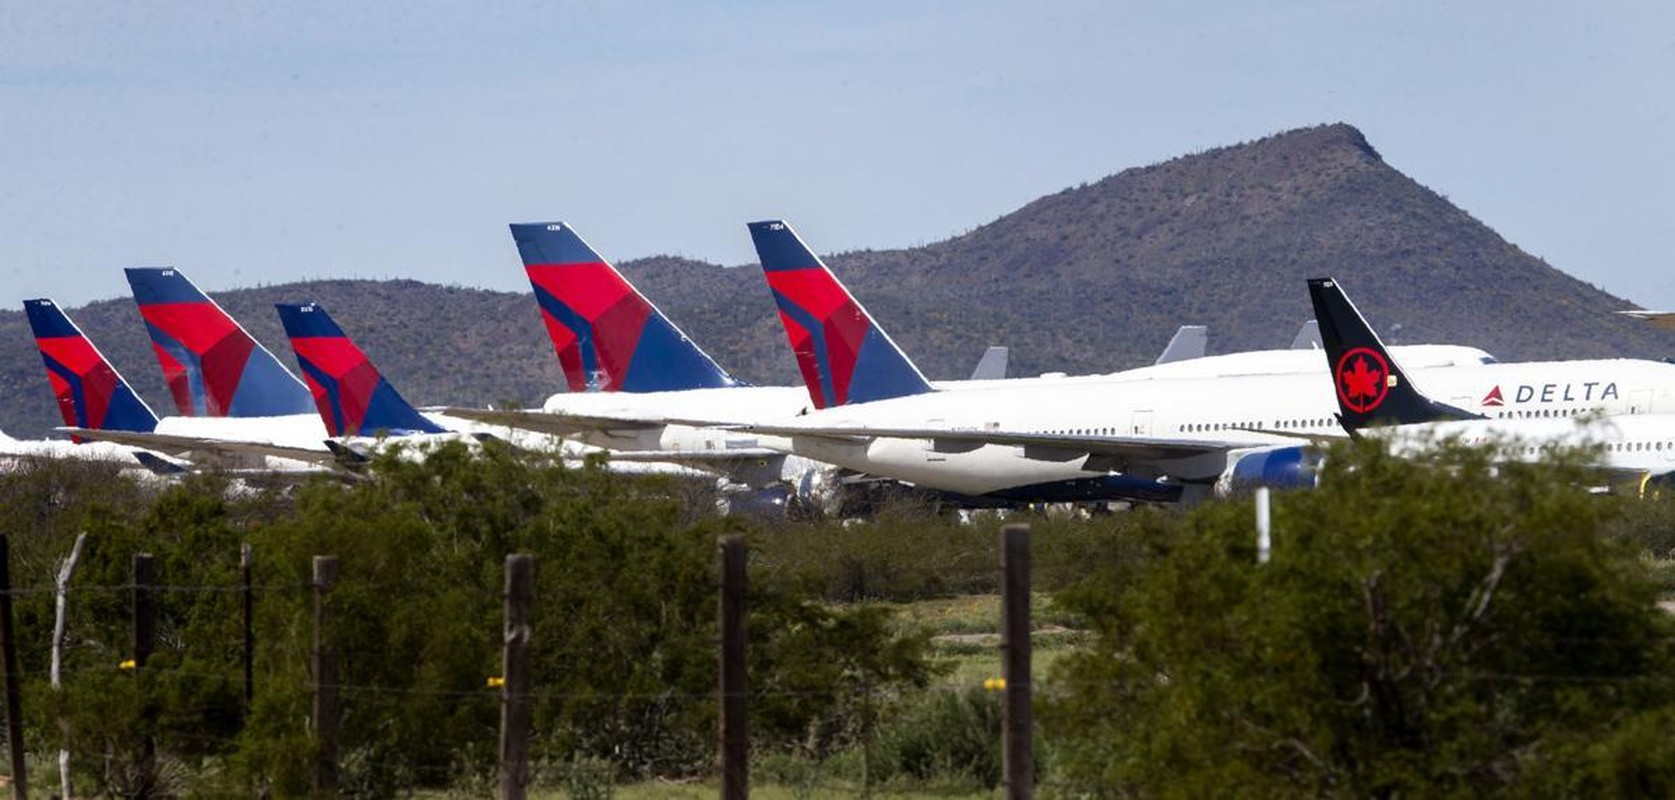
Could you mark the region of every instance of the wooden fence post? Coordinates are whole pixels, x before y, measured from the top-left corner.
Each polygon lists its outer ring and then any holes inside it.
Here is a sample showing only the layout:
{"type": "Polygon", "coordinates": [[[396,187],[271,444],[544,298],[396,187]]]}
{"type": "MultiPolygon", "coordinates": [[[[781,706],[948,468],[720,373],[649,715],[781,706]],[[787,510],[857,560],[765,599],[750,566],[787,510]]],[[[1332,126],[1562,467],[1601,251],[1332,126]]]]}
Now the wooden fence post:
{"type": "Polygon", "coordinates": [[[329,646],[325,630],[325,606],[328,593],[338,576],[338,562],[335,556],[315,556],[313,562],[314,624],[313,654],[314,691],[312,713],[316,743],[312,782],[314,797],[336,797],[338,785],[337,760],[337,686],[338,680],[336,654],[329,646]]]}
{"type": "Polygon", "coordinates": [[[531,618],[531,603],[533,591],[533,555],[513,554],[506,557],[505,578],[501,723],[500,736],[499,793],[500,800],[524,800],[530,780],[529,755],[529,733],[532,717],[529,652],[532,635],[531,618]]]}
{"type": "Polygon", "coordinates": [[[746,647],[746,550],[744,537],[734,535],[722,537],[718,543],[720,588],[719,619],[720,645],[720,691],[721,709],[719,731],[721,766],[721,800],[745,800],[748,796],[748,757],[746,647]]]}
{"type": "Polygon", "coordinates": [[[9,536],[0,534],[0,649],[3,653],[6,716],[7,734],[12,774],[13,797],[17,800],[27,800],[27,776],[14,621],[11,584],[9,570],[9,536]]]}
{"type": "Polygon", "coordinates": [[[1029,526],[1024,524],[1008,524],[1001,531],[1002,601],[1001,638],[1002,676],[1004,683],[1003,718],[1003,743],[1004,797],[1010,800],[1026,800],[1033,796],[1034,780],[1032,698],[1031,685],[1030,557],[1029,526]]]}

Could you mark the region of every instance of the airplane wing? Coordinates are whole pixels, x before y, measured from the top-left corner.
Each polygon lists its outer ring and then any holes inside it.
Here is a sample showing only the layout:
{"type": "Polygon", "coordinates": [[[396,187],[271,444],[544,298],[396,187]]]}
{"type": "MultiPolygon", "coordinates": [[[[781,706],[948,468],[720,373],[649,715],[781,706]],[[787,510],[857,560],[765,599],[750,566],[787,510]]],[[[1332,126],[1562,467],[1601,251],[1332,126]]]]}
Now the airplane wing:
{"type": "Polygon", "coordinates": [[[1617,312],[1623,315],[1647,321],[1655,327],[1668,330],[1675,330],[1675,312],[1640,310],[1629,310],[1617,312]]]}
{"type": "Polygon", "coordinates": [[[332,452],[324,448],[316,449],[263,442],[228,440],[182,435],[91,429],[61,426],[58,430],[89,440],[106,441],[170,453],[194,451],[226,456],[272,456],[320,464],[333,465],[337,461],[332,452]]]}
{"type": "Polygon", "coordinates": [[[446,407],[434,411],[444,415],[494,425],[563,437],[581,433],[616,430],[642,430],[662,427],[664,420],[575,415],[526,410],[504,410],[446,407]]]}
{"type": "Polygon", "coordinates": [[[639,462],[658,461],[685,463],[752,461],[768,458],[778,458],[787,454],[783,452],[760,447],[729,450],[612,450],[606,451],[607,458],[612,461],[635,461],[639,462]]]}
{"type": "MultiPolygon", "coordinates": [[[[784,437],[810,436],[852,442],[881,438],[929,440],[935,452],[957,453],[974,450],[986,445],[1022,447],[1026,458],[1051,461],[1068,461],[1084,457],[1097,458],[1100,469],[1122,469],[1126,464],[1172,462],[1245,448],[1273,446],[1272,438],[1255,435],[1246,438],[1213,440],[1166,437],[1026,432],[992,429],[894,428],[863,426],[823,426],[784,424],[753,424],[728,426],[734,430],[784,437]]],[[[705,424],[696,420],[668,420],[674,424],[705,424]]]]}

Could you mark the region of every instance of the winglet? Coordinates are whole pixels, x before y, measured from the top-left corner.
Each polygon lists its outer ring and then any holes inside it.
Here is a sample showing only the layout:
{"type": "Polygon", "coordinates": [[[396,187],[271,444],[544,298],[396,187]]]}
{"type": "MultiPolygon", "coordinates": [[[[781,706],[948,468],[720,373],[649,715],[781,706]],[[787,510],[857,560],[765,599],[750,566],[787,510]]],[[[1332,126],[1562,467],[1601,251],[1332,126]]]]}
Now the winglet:
{"type": "Polygon", "coordinates": [[[1181,325],[1153,365],[1159,365],[1178,361],[1189,360],[1203,357],[1207,350],[1207,327],[1200,325],[1181,325]]]}
{"type": "Polygon", "coordinates": [[[331,436],[404,435],[414,433],[442,433],[447,431],[423,416],[401,396],[320,305],[310,304],[275,304],[323,422],[331,436]]]}
{"type": "Polygon", "coordinates": [[[645,392],[727,387],[739,384],[697,346],[565,222],[513,224],[509,225],[571,392],[595,387],[605,391],[645,392]]]}
{"type": "Polygon", "coordinates": [[[188,471],[188,465],[173,459],[167,458],[157,453],[141,449],[133,449],[131,454],[143,467],[153,474],[161,476],[180,475],[188,471]]]}
{"type": "Polygon", "coordinates": [[[1336,389],[1342,425],[1352,433],[1367,426],[1415,424],[1456,419],[1482,418],[1478,415],[1429,399],[1414,386],[1364,318],[1333,279],[1310,279],[1308,285],[1323,345],[1336,389]]]}
{"type": "Polygon", "coordinates": [[[24,300],[24,307],[56,397],[61,414],[67,426],[92,429],[149,432],[156,428],[158,418],[87,337],[51,299],[24,300]]]}
{"type": "Polygon", "coordinates": [[[747,224],[814,406],[824,408],[934,391],[924,376],[835,276],[784,221],[772,220],[747,224]]]}
{"type": "Polygon", "coordinates": [[[313,406],[308,389],[282,366],[278,359],[178,270],[171,268],[129,268],[125,272],[153,343],[154,350],[179,413],[184,416],[253,417],[308,413],[313,406]]]}

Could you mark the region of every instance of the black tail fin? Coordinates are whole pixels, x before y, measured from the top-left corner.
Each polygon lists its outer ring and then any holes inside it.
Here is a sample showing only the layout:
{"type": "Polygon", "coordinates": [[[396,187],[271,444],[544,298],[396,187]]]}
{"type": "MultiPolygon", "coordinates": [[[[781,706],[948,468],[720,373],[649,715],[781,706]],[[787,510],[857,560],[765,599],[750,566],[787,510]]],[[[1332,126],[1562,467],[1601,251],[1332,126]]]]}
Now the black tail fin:
{"type": "Polygon", "coordinates": [[[1333,279],[1310,279],[1308,284],[1323,346],[1333,378],[1343,427],[1352,433],[1367,426],[1415,424],[1448,420],[1481,418],[1469,412],[1431,400],[1414,386],[1354,305],[1333,279]]]}

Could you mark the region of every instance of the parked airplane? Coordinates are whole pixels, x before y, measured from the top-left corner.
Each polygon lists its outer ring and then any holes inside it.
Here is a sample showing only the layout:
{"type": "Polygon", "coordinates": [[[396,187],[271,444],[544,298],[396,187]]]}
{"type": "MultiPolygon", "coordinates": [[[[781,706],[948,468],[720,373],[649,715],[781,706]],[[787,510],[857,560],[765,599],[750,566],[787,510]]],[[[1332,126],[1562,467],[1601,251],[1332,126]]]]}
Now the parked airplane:
{"type": "MultiPolygon", "coordinates": [[[[479,440],[486,437],[501,438],[500,433],[472,421],[422,413],[406,401],[375,365],[319,304],[279,304],[275,306],[315,401],[319,415],[333,438],[327,446],[347,459],[363,461],[387,442],[428,444],[449,439],[479,440]]],[[[608,468],[621,473],[670,475],[683,478],[714,479],[716,474],[643,457],[644,453],[611,457],[608,468]]],[[[523,434],[510,443],[521,448],[549,451],[575,462],[598,450],[541,435],[523,434]]]]}
{"type": "MultiPolygon", "coordinates": [[[[841,479],[825,474],[829,467],[765,448],[757,437],[736,435],[720,429],[638,423],[639,417],[664,415],[675,409],[710,414],[728,414],[744,420],[790,416],[808,410],[807,394],[802,388],[751,386],[731,376],[622,276],[568,224],[555,222],[516,224],[510,226],[570,393],[553,394],[539,412],[491,411],[450,408],[447,414],[562,435],[620,451],[647,450],[682,453],[686,458],[735,462],[734,476],[756,483],[781,479],[813,491],[841,479]]],[[[989,348],[969,381],[943,382],[944,388],[962,388],[1005,379],[1006,348],[989,348]]]]}
{"type": "Polygon", "coordinates": [[[181,417],[269,417],[312,414],[313,405],[308,391],[269,350],[175,268],[131,268],[124,270],[153,344],[153,349],[181,417]]]}
{"type": "Polygon", "coordinates": [[[1539,461],[1547,445],[1600,446],[1598,465],[1614,474],[1642,480],[1675,473],[1675,413],[1645,413],[1594,415],[1503,416],[1474,413],[1433,399],[1408,377],[1397,357],[1389,351],[1336,281],[1329,279],[1309,280],[1309,291],[1320,325],[1326,360],[1331,367],[1341,423],[1348,433],[1391,437],[1404,449],[1422,447],[1440,439],[1457,438],[1468,443],[1500,442],[1511,448],[1510,454],[1522,460],[1539,461]]]}
{"type": "Polygon", "coordinates": [[[67,425],[88,428],[104,428],[129,431],[151,431],[157,427],[158,418],[96,347],[52,300],[41,298],[24,301],[24,308],[56,399],[60,413],[67,425]]]}
{"type": "MultiPolygon", "coordinates": [[[[24,301],[23,305],[62,417],[67,426],[102,427],[128,431],[150,431],[156,429],[158,418],[118,372],[52,300],[41,298],[24,301]]],[[[69,458],[113,462],[129,467],[150,466],[164,472],[180,471],[180,464],[130,447],[103,442],[76,442],[57,440],[18,440],[0,433],[0,456],[12,460],[23,458],[69,458]]]]}
{"type": "MultiPolygon", "coordinates": [[[[1114,497],[1165,499],[1248,484],[1293,485],[1311,481],[1296,435],[1331,435],[1337,430],[1334,399],[1319,390],[1318,369],[1302,372],[1138,380],[1076,380],[1047,385],[1022,383],[957,394],[937,392],[902,378],[904,370],[885,371],[897,379],[888,396],[869,388],[873,401],[832,407],[788,421],[738,426],[740,431],[791,438],[794,452],[868,473],[958,493],[1045,500],[1114,497]]],[[[1675,409],[1675,366],[1646,361],[1600,360],[1511,364],[1483,363],[1418,371],[1452,404],[1476,413],[1524,418],[1570,416],[1590,410],[1624,414],[1675,409]]],[[[803,343],[811,322],[861,345],[839,352],[850,358],[848,365],[804,344],[799,355],[816,396],[835,397],[846,389],[841,378],[859,350],[875,360],[891,356],[832,300],[842,289],[783,222],[752,224],[772,284],[793,342],[803,343]],[[817,304],[846,316],[831,324],[808,308],[817,304]]],[[[673,421],[689,424],[724,421],[683,417],[673,421]]]]}
{"type": "Polygon", "coordinates": [[[275,306],[305,379],[320,418],[331,437],[379,437],[446,433],[446,428],[421,414],[402,397],[319,304],[281,304],[275,306]]]}
{"type": "Polygon", "coordinates": [[[179,415],[159,419],[152,430],[128,430],[90,420],[71,422],[66,430],[81,438],[112,442],[174,454],[189,453],[212,460],[220,467],[295,472],[339,465],[324,444],[326,435],[307,389],[235,320],[174,268],[137,268],[125,270],[179,415]]]}
{"type": "MultiPolygon", "coordinates": [[[[721,428],[666,425],[666,419],[678,415],[734,424],[789,418],[825,401],[818,391],[788,387],[752,387],[732,378],[639,293],[567,224],[555,222],[510,225],[570,387],[619,388],[671,385],[680,389],[633,394],[608,392],[555,394],[540,411],[491,411],[451,408],[446,413],[476,420],[575,437],[592,444],[614,448],[711,453],[728,451],[773,465],[765,471],[806,488],[830,485],[825,466],[802,461],[781,462],[768,445],[788,450],[788,444],[721,428]],[[654,368],[685,378],[671,382],[646,374],[654,368]],[[657,344],[649,349],[639,341],[644,330],[654,331],[657,344]]],[[[1118,375],[1138,380],[1165,376],[1254,371],[1320,370],[1319,359],[1305,352],[1268,351],[1172,362],[1118,375]]],[[[818,377],[821,362],[848,362],[848,369],[837,379],[848,402],[852,381],[864,397],[868,386],[889,383],[869,367],[873,357],[855,359],[855,341],[816,325],[822,356],[805,346],[818,377]]],[[[1414,353],[1423,363],[1480,363],[1489,356],[1476,348],[1436,347],[1414,353]]],[[[858,318],[862,307],[834,279],[835,291],[826,299],[849,310],[849,321],[835,323],[877,331],[872,338],[888,340],[869,318],[858,318]]],[[[904,356],[878,356],[883,369],[916,377],[915,385],[931,385],[904,356]]],[[[934,383],[938,389],[967,389],[1009,384],[980,381],[934,383]]],[[[758,251],[765,264],[773,264],[779,251],[763,250],[758,251]]],[[[807,252],[799,240],[789,252],[807,252]]]]}
{"type": "MultiPolygon", "coordinates": [[[[612,447],[713,451],[717,445],[760,452],[763,448],[794,450],[788,442],[725,427],[793,417],[824,401],[818,384],[810,384],[807,395],[785,387],[740,387],[683,335],[664,338],[685,345],[673,349],[696,363],[686,371],[709,375],[712,368],[734,386],[634,395],[598,393],[554,395],[539,413],[447,409],[452,415],[578,437],[585,441],[612,447]],[[667,424],[676,417],[701,419],[724,427],[667,424]]],[[[616,353],[634,353],[635,325],[622,323],[662,316],[567,225],[559,222],[511,226],[531,275],[550,331],[557,324],[567,332],[553,340],[561,354],[578,343],[616,336],[623,340],[607,348],[616,353]],[[609,316],[598,309],[615,309],[609,316]]],[[[869,386],[887,384],[868,365],[874,359],[891,374],[918,376],[916,385],[931,386],[897,348],[858,360],[855,331],[875,331],[872,341],[889,340],[854,299],[820,264],[829,281],[815,301],[840,310],[832,324],[815,325],[821,347],[809,346],[816,334],[807,334],[799,366],[819,380],[822,362],[848,365],[838,380],[847,399],[857,374],[863,396],[869,386]]],[[[1081,377],[1068,380],[1136,380],[1249,372],[1320,372],[1319,357],[1304,351],[1266,351],[1173,362],[1114,375],[1081,377]]],[[[783,222],[768,222],[750,226],[766,271],[786,264],[819,262],[783,222]],[[779,245],[763,234],[782,231],[789,241],[779,245]]],[[[831,495],[834,475],[824,465],[794,462],[779,473],[806,494],[831,495]]],[[[1475,364],[1493,360],[1480,349],[1423,345],[1411,350],[1422,363],[1475,364]]],[[[977,389],[1019,384],[1010,381],[999,383],[942,383],[935,388],[977,389]]],[[[572,363],[582,363],[580,354],[571,354],[572,363]]],[[[1165,487],[1164,494],[1178,492],[1178,487],[1165,487]]],[[[601,355],[593,363],[611,362],[601,355]]]]}

